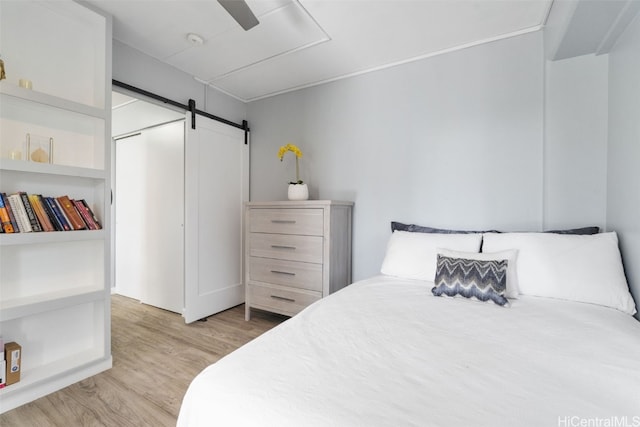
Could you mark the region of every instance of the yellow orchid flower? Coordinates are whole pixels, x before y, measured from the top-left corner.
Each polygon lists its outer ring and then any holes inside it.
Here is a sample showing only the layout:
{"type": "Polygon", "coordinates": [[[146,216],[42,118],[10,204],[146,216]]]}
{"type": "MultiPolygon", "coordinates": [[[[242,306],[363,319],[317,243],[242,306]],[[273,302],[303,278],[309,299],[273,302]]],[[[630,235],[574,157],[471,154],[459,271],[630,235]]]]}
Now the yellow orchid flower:
{"type": "Polygon", "coordinates": [[[280,147],[278,151],[278,158],[283,162],[284,155],[289,151],[293,153],[296,157],[296,182],[290,182],[293,184],[301,184],[304,182],[299,179],[299,168],[298,159],[303,156],[302,151],[294,144],[289,143],[280,147]]]}

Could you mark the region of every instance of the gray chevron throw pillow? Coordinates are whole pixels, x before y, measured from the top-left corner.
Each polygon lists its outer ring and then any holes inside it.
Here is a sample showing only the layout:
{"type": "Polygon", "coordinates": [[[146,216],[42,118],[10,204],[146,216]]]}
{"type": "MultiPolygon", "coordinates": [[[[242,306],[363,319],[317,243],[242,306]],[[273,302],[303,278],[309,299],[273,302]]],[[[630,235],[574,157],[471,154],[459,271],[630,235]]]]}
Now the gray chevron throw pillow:
{"type": "Polygon", "coordinates": [[[432,289],[432,293],[436,296],[446,295],[452,297],[458,295],[468,298],[474,298],[483,302],[490,301],[502,306],[507,306],[510,302],[505,298],[508,260],[495,260],[487,261],[448,257],[438,254],[435,281],[435,285],[432,289]]]}

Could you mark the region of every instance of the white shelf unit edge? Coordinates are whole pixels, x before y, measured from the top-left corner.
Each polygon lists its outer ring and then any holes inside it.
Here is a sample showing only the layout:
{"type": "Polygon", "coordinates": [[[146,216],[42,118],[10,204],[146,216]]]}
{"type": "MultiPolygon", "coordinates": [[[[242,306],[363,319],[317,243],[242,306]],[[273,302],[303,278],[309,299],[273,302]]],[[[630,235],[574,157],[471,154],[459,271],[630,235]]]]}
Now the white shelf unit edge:
{"type": "Polygon", "coordinates": [[[85,178],[89,179],[102,180],[106,179],[106,174],[105,170],[101,169],[86,168],[34,162],[20,160],[4,159],[0,159],[0,169],[4,171],[21,172],[73,177],[76,178],[85,178]]]}
{"type": "Polygon", "coordinates": [[[27,233],[12,233],[0,235],[0,246],[6,246],[32,244],[69,242],[95,240],[103,240],[105,236],[104,230],[74,230],[72,231],[31,232],[27,233]]]}
{"type": "Polygon", "coordinates": [[[81,114],[101,119],[106,119],[106,114],[104,109],[79,103],[33,90],[23,88],[4,81],[0,82],[0,93],[22,99],[81,114]]]}
{"type": "Polygon", "coordinates": [[[2,322],[49,311],[55,310],[94,301],[98,301],[105,298],[105,289],[87,286],[78,288],[69,289],[29,296],[10,299],[0,302],[0,322],[2,322]]]}
{"type": "Polygon", "coordinates": [[[0,414],[44,396],[111,368],[113,363],[111,355],[106,356],[100,351],[88,350],[30,370],[23,370],[20,382],[7,386],[0,390],[0,414]]]}

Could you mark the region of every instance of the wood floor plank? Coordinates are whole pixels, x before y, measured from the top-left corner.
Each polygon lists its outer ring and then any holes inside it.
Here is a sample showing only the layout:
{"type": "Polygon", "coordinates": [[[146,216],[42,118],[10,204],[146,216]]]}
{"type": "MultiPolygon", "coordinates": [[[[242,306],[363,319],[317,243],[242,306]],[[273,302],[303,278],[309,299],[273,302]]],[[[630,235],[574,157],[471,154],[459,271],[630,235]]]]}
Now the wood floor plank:
{"type": "Polygon", "coordinates": [[[113,369],[79,382],[59,391],[0,415],[0,425],[4,427],[41,426],[67,427],[72,426],[175,426],[182,398],[192,378],[205,367],[287,319],[280,315],[258,311],[252,312],[251,322],[244,321],[244,304],[210,317],[205,321],[185,325],[183,317],[115,294],[112,298],[112,343],[113,369]]]}

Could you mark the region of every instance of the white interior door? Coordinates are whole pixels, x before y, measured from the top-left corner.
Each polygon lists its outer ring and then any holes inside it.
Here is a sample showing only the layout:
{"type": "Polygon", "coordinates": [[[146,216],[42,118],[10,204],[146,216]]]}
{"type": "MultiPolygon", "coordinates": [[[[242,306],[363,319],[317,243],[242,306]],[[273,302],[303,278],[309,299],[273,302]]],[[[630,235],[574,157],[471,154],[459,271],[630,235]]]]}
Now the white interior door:
{"type": "Polygon", "coordinates": [[[190,113],[186,113],[185,168],[185,301],[184,316],[187,324],[245,302],[242,276],[243,244],[243,203],[248,200],[249,180],[249,146],[244,144],[244,131],[197,115],[197,128],[192,130],[190,113]]]}
{"type": "Polygon", "coordinates": [[[147,140],[146,161],[151,166],[145,175],[145,194],[141,195],[140,200],[145,206],[140,208],[145,212],[144,221],[144,272],[142,286],[141,302],[178,313],[183,311],[184,266],[184,122],[176,122],[143,131],[147,140]]]}
{"type": "Polygon", "coordinates": [[[116,292],[139,300],[144,303],[182,314],[184,299],[184,122],[175,122],[141,131],[141,135],[118,140],[116,146],[116,292]]]}
{"type": "Polygon", "coordinates": [[[141,168],[138,159],[143,158],[144,139],[142,133],[115,141],[115,189],[114,194],[115,242],[115,293],[139,300],[141,296],[141,288],[142,262],[143,252],[142,247],[143,241],[142,216],[138,215],[139,195],[143,193],[143,180],[137,179],[137,173],[141,168]]]}

